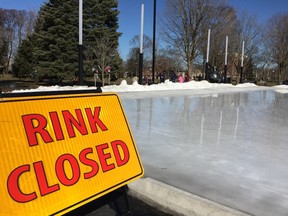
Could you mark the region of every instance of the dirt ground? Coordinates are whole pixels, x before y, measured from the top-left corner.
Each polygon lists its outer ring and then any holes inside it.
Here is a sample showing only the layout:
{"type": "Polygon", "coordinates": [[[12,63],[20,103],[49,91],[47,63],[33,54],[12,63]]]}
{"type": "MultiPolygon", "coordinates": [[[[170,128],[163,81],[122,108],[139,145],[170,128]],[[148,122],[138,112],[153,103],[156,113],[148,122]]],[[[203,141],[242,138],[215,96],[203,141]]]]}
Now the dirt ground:
{"type": "Polygon", "coordinates": [[[33,80],[29,79],[18,79],[14,78],[11,76],[5,75],[4,77],[0,77],[0,91],[3,92],[8,92],[13,90],[22,89],[26,89],[37,88],[39,85],[34,82],[33,80]]]}

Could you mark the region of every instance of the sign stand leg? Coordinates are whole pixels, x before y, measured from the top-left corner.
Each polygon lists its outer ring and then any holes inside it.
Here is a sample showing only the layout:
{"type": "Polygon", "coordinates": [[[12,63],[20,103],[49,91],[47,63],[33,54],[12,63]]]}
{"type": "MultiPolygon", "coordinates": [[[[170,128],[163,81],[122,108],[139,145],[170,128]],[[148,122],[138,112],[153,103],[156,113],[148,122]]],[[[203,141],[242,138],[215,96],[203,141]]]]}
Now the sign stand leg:
{"type": "Polygon", "coordinates": [[[118,190],[119,194],[112,198],[112,201],[114,208],[111,206],[110,207],[116,211],[117,215],[118,216],[133,216],[131,212],[131,211],[128,198],[127,191],[128,188],[127,185],[119,189],[118,190]],[[119,207],[122,206],[122,208],[119,207]],[[120,198],[122,199],[119,199],[120,198]]]}

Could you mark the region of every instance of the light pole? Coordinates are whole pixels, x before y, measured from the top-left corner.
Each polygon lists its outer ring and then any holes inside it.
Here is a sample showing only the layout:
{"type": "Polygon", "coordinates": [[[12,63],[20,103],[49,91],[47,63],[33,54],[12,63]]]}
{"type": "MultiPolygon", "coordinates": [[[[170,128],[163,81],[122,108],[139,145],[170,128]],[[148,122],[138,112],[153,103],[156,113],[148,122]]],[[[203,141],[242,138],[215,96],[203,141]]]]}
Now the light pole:
{"type": "Polygon", "coordinates": [[[154,83],[155,79],[154,80],[155,72],[155,50],[156,38],[155,33],[156,35],[156,0],[154,0],[154,7],[153,22],[153,46],[152,61],[152,82],[154,85],[155,81],[154,83]]]}
{"type": "Polygon", "coordinates": [[[208,69],[209,63],[209,58],[210,44],[210,37],[211,29],[208,29],[208,33],[207,46],[206,62],[205,70],[204,79],[205,80],[207,80],[208,69]]]}
{"type": "Polygon", "coordinates": [[[241,61],[240,76],[240,83],[243,83],[243,72],[244,58],[244,51],[245,41],[243,41],[242,46],[242,52],[241,61]]]}
{"type": "Polygon", "coordinates": [[[83,0],[79,0],[79,36],[78,53],[78,71],[79,69],[78,80],[78,81],[81,86],[84,82],[83,77],[83,37],[82,39],[83,28],[82,30],[83,24],[82,22],[83,18],[83,0]]]}
{"type": "Polygon", "coordinates": [[[144,20],[144,4],[142,4],[141,7],[141,20],[140,37],[140,44],[139,61],[139,84],[142,84],[143,70],[143,36],[144,20]]]}
{"type": "Polygon", "coordinates": [[[225,53],[225,59],[224,74],[224,83],[228,82],[227,81],[227,62],[228,48],[228,36],[226,36],[226,40],[225,53]]]}

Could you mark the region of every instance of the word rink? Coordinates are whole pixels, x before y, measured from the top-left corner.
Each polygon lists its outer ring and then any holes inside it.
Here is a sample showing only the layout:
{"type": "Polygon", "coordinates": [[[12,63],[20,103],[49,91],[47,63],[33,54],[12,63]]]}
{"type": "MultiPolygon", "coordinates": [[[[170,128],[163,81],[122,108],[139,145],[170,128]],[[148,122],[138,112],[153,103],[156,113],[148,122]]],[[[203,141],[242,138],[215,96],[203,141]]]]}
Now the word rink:
{"type": "MultiPolygon", "coordinates": [[[[38,145],[37,134],[41,135],[42,138],[45,143],[55,142],[53,141],[51,134],[46,130],[48,121],[43,115],[37,114],[30,114],[22,116],[24,127],[26,132],[29,145],[30,146],[38,145]]],[[[87,135],[88,133],[87,127],[85,123],[83,114],[80,109],[75,109],[76,119],[70,111],[66,110],[62,111],[62,115],[64,120],[64,125],[67,131],[69,138],[74,138],[75,136],[74,127],[80,132],[80,135],[87,135]]],[[[93,114],[91,108],[85,108],[85,113],[89,123],[91,133],[98,133],[97,124],[101,130],[104,131],[108,130],[104,123],[99,118],[101,107],[95,107],[93,114]]],[[[63,130],[60,122],[58,113],[55,111],[49,113],[50,120],[52,125],[55,137],[57,141],[63,140],[64,138],[63,130]]]]}

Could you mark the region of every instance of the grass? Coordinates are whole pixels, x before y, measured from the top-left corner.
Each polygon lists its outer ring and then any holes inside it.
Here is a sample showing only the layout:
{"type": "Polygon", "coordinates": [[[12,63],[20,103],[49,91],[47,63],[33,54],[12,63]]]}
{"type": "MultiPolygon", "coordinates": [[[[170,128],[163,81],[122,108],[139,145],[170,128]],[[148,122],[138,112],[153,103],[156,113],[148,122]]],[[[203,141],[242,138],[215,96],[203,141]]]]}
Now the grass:
{"type": "Polygon", "coordinates": [[[0,91],[2,92],[6,92],[18,89],[26,89],[37,88],[39,85],[36,84],[35,81],[28,78],[24,79],[15,78],[11,75],[9,74],[5,74],[3,77],[3,74],[0,78],[0,91]]]}

